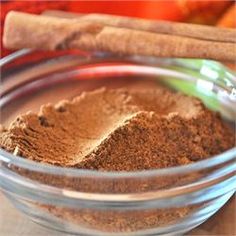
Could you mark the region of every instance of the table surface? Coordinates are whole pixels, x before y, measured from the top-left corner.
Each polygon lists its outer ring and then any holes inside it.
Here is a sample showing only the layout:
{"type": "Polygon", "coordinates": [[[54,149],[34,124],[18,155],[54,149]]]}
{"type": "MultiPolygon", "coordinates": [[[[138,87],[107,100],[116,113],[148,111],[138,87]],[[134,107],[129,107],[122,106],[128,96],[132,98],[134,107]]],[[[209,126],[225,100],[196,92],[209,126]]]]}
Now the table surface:
{"type": "MultiPolygon", "coordinates": [[[[36,224],[31,221],[25,216],[19,212],[15,209],[0,191],[0,236],[65,236],[69,234],[56,232],[42,227],[36,224]]],[[[206,222],[186,235],[199,235],[203,236],[210,235],[226,235],[231,236],[236,235],[236,224],[235,226],[236,218],[236,197],[234,196],[224,207],[206,222]]]]}

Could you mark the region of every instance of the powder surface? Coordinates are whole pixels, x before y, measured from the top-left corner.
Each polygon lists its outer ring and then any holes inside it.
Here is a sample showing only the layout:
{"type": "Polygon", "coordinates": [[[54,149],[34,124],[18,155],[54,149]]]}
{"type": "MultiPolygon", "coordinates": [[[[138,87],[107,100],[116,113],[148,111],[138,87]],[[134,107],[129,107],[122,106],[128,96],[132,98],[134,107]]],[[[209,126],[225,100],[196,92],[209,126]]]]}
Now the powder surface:
{"type": "Polygon", "coordinates": [[[173,92],[160,87],[158,88],[139,91],[120,89],[109,90],[104,88],[90,92],[83,93],[71,101],[62,101],[54,106],[49,104],[42,106],[38,114],[30,113],[20,116],[6,129],[2,128],[0,132],[0,146],[5,149],[15,154],[38,162],[42,162],[58,166],[111,171],[130,171],[170,167],[191,163],[220,153],[234,146],[234,139],[233,130],[225,124],[217,114],[206,109],[202,103],[197,99],[173,92]]]}

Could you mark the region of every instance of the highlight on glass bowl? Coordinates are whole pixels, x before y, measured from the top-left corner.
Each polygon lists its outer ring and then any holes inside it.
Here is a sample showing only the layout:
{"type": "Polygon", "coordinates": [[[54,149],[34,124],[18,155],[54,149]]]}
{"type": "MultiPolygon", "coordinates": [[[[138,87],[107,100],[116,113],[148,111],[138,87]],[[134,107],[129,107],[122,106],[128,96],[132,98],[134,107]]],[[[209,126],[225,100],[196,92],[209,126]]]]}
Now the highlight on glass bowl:
{"type": "Polygon", "coordinates": [[[234,193],[235,189],[236,152],[234,136],[235,132],[236,96],[236,81],[234,72],[217,62],[203,59],[163,59],[155,57],[133,56],[116,56],[105,53],[81,54],[67,51],[46,53],[27,50],[21,50],[1,60],[2,74],[1,119],[2,126],[0,137],[0,186],[4,193],[14,206],[35,222],[46,227],[69,233],[81,235],[175,235],[187,232],[204,222],[224,205],[234,193]]]}

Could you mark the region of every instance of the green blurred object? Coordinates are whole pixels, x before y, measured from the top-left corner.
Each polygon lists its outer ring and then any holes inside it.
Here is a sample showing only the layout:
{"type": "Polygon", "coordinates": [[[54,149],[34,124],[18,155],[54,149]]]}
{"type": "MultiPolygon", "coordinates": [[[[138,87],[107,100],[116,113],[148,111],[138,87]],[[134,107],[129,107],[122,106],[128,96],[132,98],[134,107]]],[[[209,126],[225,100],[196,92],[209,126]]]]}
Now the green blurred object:
{"type": "Polygon", "coordinates": [[[204,103],[211,109],[215,110],[219,110],[219,99],[217,98],[217,94],[213,92],[215,84],[228,90],[235,88],[236,84],[236,74],[231,70],[222,65],[222,64],[215,61],[208,60],[192,59],[174,59],[174,67],[173,64],[167,68],[174,69],[179,72],[185,73],[193,77],[198,78],[197,84],[173,78],[166,80],[166,84],[170,85],[174,89],[181,91],[189,95],[196,96],[203,100],[204,103]]]}

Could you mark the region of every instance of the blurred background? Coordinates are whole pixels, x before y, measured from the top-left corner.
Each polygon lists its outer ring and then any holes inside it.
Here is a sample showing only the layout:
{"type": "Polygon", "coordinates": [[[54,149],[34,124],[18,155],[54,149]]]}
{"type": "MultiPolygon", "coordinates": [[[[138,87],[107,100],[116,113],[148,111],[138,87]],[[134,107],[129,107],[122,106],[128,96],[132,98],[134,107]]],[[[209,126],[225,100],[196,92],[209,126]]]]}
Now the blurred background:
{"type": "MultiPolygon", "coordinates": [[[[188,22],[200,24],[213,25],[220,27],[229,27],[236,28],[236,2],[232,0],[191,0],[181,0],[137,1],[41,1],[37,0],[35,1],[1,1],[1,39],[3,30],[5,17],[8,11],[14,10],[39,14],[45,10],[49,10],[57,9],[67,11],[82,13],[99,13],[114,14],[153,19],[159,19],[175,21],[188,22]]],[[[1,40],[1,57],[8,55],[10,51],[3,48],[1,40]]]]}

